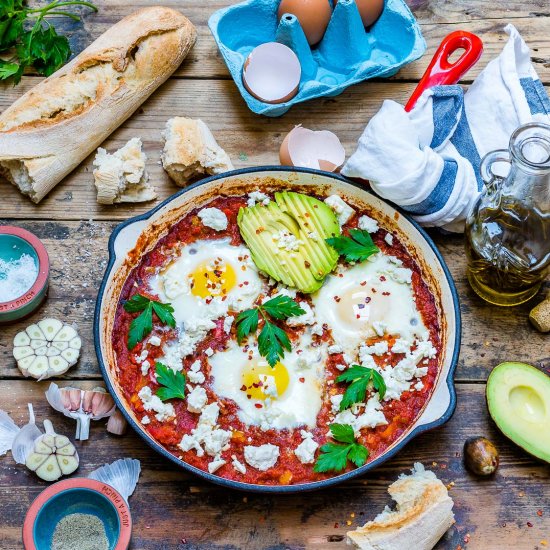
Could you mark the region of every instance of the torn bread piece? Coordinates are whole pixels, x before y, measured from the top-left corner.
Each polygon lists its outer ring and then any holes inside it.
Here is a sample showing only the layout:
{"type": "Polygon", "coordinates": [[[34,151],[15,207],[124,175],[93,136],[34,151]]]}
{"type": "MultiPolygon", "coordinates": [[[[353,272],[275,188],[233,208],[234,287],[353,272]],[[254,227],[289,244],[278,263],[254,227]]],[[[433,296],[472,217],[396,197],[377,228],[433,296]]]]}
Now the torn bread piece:
{"type": "Polygon", "coordinates": [[[223,173],[234,169],[230,159],[226,152],[218,145],[210,130],[202,120],[179,117],[169,119],[162,135],[165,141],[164,149],[161,155],[163,167],[174,182],[180,186],[184,186],[191,180],[204,174],[213,175],[223,173]]]}
{"type": "Polygon", "coordinates": [[[348,540],[363,550],[402,550],[407,547],[416,550],[431,550],[447,530],[454,524],[453,503],[444,484],[431,471],[427,471],[421,463],[415,463],[411,475],[402,475],[387,490],[397,505],[393,511],[388,507],[373,520],[353,531],[347,532],[348,540]]]}
{"type": "Polygon", "coordinates": [[[113,154],[109,154],[104,148],[98,148],[94,163],[94,182],[97,189],[97,202],[101,204],[110,204],[124,202],[141,202],[153,200],[157,198],[156,190],[148,184],[148,175],[145,169],[146,156],[142,151],[142,143],[140,138],[133,138],[113,154]]]}

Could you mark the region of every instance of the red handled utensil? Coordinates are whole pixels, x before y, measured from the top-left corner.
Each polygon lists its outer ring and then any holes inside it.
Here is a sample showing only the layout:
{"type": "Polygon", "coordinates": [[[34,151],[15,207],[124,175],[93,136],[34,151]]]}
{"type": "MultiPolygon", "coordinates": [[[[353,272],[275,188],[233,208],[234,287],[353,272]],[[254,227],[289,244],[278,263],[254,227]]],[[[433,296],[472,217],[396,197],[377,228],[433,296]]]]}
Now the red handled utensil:
{"type": "Polygon", "coordinates": [[[419,83],[415,89],[405,107],[406,112],[411,111],[418,99],[425,90],[437,85],[453,84],[457,83],[460,79],[479,59],[483,51],[483,44],[480,38],[475,34],[465,31],[454,31],[444,38],[419,83]],[[461,56],[454,62],[450,64],[449,59],[453,53],[462,48],[464,51],[461,56]]]}

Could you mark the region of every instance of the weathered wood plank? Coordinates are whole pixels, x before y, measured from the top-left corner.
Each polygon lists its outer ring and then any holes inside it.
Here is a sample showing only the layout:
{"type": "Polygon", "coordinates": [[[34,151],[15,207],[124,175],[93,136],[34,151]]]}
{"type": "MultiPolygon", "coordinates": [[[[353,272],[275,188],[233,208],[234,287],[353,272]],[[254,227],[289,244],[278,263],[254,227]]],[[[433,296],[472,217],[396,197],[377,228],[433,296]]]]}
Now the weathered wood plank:
{"type": "MultiPolygon", "coordinates": [[[[141,137],[148,157],[147,169],[162,201],[180,189],[169,179],[159,163],[162,146],[161,132],[170,117],[178,115],[203,119],[210,127],[221,145],[230,155],[236,168],[272,164],[279,164],[278,151],[284,135],[295,125],[301,123],[313,129],[329,129],[339,136],[349,156],[353,151],[366,123],[379,109],[384,99],[391,98],[404,104],[414,88],[414,83],[396,83],[366,82],[350,88],[338,97],[321,99],[296,106],[283,117],[273,119],[252,114],[235,91],[234,82],[226,80],[181,80],[171,79],[132,117],[103,144],[109,151],[118,148],[132,137],[141,137]]],[[[124,219],[148,210],[155,205],[154,201],[149,203],[102,206],[97,204],[92,172],[92,154],[37,206],[6,181],[0,181],[0,216],[8,218],[57,219],[124,219]]],[[[4,108],[33,84],[34,78],[25,78],[19,88],[0,86],[0,108],[4,108]]]]}
{"type": "MultiPolygon", "coordinates": [[[[107,240],[116,223],[110,222],[61,222],[23,221],[16,224],[33,232],[42,239],[49,251],[52,275],[48,300],[32,318],[34,320],[50,316],[76,323],[83,340],[83,353],[79,364],[67,373],[67,378],[98,378],[99,372],[93,346],[92,324],[95,300],[107,259],[107,240]]],[[[486,304],[471,291],[465,276],[465,261],[461,236],[443,236],[433,232],[434,237],[451,271],[459,292],[464,326],[460,361],[456,378],[463,381],[484,381],[492,368],[498,363],[508,360],[519,360],[550,366],[550,350],[547,336],[536,332],[526,319],[532,303],[514,308],[499,308],[486,304]],[[518,342],[529,343],[518,349],[518,342]]],[[[28,319],[0,329],[0,377],[22,377],[11,354],[13,336],[29,324],[28,319]]]]}
{"type": "MultiPolygon", "coordinates": [[[[374,517],[390,500],[386,492],[388,484],[418,461],[430,468],[446,483],[454,483],[450,491],[455,503],[456,524],[438,546],[440,550],[455,550],[459,545],[470,550],[495,550],[505,548],[525,550],[542,547],[539,542],[549,539],[548,520],[550,493],[550,471],[548,466],[535,461],[500,435],[487,416],[483,395],[484,385],[460,385],[457,412],[446,426],[421,436],[403,450],[397,457],[370,474],[341,486],[311,493],[282,496],[246,495],[206,483],[174,467],[151,450],[132,432],[120,439],[105,433],[103,421],[93,422],[90,441],[76,443],[82,461],[78,474],[84,476],[104,463],[123,457],[135,457],[141,461],[142,473],[137,489],[130,502],[134,523],[133,549],[212,549],[227,548],[248,550],[317,548],[322,549],[345,549],[344,537],[345,531],[374,517]],[[501,453],[501,466],[494,478],[480,480],[465,472],[461,457],[463,442],[469,436],[483,434],[494,441],[501,453]],[[469,534],[471,542],[464,544],[464,537],[469,534]]],[[[15,465],[10,457],[3,457],[0,472],[0,498],[3,512],[0,521],[3,550],[19,549],[21,525],[28,506],[46,485],[23,467],[15,465]]],[[[41,395],[48,384],[28,381],[3,381],[2,386],[2,406],[20,423],[26,422],[26,402],[33,401],[39,422],[49,415],[59,432],[72,437],[75,423],[51,410],[41,395]]]]}

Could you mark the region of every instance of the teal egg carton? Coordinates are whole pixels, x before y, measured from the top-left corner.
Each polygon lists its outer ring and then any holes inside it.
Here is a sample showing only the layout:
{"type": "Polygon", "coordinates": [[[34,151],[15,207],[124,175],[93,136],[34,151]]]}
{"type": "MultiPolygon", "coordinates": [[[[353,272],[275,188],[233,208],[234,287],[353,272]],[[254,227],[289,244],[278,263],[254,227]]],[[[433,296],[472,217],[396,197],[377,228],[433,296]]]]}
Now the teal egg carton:
{"type": "Polygon", "coordinates": [[[338,95],[351,85],[375,77],[390,77],[397,73],[400,68],[422,56],[426,49],[426,45],[416,20],[403,0],[387,0],[380,18],[370,27],[365,30],[355,0],[339,0],[335,6],[327,29],[321,42],[312,49],[308,43],[298,20],[294,15],[284,14],[279,22],[277,15],[279,0],[247,0],[241,3],[218,10],[209,19],[209,27],[227,66],[241,94],[249,107],[254,113],[275,117],[283,115],[292,105],[318,97],[338,95]],[[244,62],[254,48],[264,43],[274,41],[282,43],[293,49],[300,61],[302,72],[298,94],[285,103],[273,104],[262,102],[250,94],[243,85],[242,74],[244,62]]]}

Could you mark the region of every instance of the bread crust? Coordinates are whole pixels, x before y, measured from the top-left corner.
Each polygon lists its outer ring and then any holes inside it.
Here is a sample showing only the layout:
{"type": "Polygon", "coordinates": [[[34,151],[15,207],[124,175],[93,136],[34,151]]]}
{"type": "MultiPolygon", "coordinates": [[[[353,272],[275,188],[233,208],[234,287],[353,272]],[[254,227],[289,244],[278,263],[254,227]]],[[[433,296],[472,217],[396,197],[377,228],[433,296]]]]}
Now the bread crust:
{"type": "Polygon", "coordinates": [[[163,7],[151,7],[141,9],[123,19],[108,30],[73,60],[25,94],[0,115],[0,164],[2,174],[37,203],[99,145],[143,103],[178,67],[191,49],[196,39],[196,30],[190,21],[178,11],[163,7]]]}

